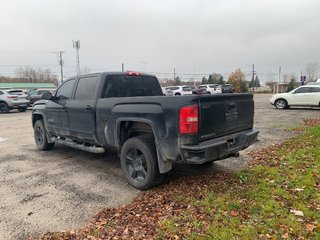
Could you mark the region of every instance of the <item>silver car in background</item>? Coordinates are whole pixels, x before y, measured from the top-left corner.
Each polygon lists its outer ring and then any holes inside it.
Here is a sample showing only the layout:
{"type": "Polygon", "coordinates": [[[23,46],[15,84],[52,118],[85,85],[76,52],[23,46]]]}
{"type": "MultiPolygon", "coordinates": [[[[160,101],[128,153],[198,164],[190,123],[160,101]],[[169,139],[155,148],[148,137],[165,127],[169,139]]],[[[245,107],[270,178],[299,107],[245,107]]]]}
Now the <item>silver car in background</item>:
{"type": "Polygon", "coordinates": [[[26,99],[27,95],[21,90],[1,90],[0,88],[0,112],[7,113],[11,110],[14,109],[18,109],[19,112],[23,112],[26,111],[30,101],[26,99]]]}

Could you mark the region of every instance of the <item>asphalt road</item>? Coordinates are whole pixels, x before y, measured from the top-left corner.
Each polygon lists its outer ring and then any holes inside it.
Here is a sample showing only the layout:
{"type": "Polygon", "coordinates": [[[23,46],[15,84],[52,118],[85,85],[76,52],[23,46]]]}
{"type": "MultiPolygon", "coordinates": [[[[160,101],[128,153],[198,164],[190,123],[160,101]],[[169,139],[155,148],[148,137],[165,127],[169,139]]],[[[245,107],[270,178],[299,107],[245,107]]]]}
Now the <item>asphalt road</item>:
{"type": "MultiPolygon", "coordinates": [[[[13,111],[8,114],[0,114],[0,235],[0,239],[24,239],[29,235],[49,231],[55,231],[80,227],[89,221],[92,216],[100,209],[120,205],[129,202],[140,192],[127,184],[121,169],[117,154],[113,152],[98,155],[80,151],[57,144],[53,151],[43,152],[37,150],[33,140],[33,130],[31,126],[31,110],[24,113],[13,111]]],[[[245,168],[249,159],[244,153],[256,148],[278,142],[294,134],[284,129],[300,124],[304,118],[320,118],[320,109],[293,108],[286,110],[278,110],[271,106],[268,101],[271,95],[255,95],[255,128],[260,129],[259,141],[253,146],[243,152],[239,158],[232,158],[214,163],[210,171],[218,169],[227,171],[245,168]]],[[[185,174],[202,174],[187,167],[182,167],[170,173],[171,176],[185,174]]],[[[171,177],[173,182],[175,177],[171,177]]]]}

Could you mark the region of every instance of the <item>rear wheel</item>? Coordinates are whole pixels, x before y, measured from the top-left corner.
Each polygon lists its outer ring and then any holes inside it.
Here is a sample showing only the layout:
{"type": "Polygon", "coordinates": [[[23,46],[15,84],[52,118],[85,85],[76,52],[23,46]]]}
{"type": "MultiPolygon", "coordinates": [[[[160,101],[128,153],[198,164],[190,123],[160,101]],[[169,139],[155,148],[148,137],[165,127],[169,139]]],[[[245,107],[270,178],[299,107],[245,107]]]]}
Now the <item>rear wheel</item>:
{"type": "Polygon", "coordinates": [[[49,150],[50,150],[54,147],[54,143],[49,143],[47,139],[46,128],[45,130],[44,124],[42,119],[38,120],[37,120],[34,126],[34,137],[37,148],[44,151],[49,150]]]}
{"type": "Polygon", "coordinates": [[[282,99],[279,99],[275,101],[275,105],[277,109],[284,109],[288,108],[288,105],[286,100],[282,99]]]}
{"type": "Polygon", "coordinates": [[[9,108],[8,104],[4,102],[0,102],[0,112],[4,113],[8,113],[9,112],[9,108]]]}
{"type": "Polygon", "coordinates": [[[151,136],[139,136],[128,139],[124,144],[121,151],[121,165],[127,179],[130,184],[136,188],[141,190],[145,190],[157,183],[157,178],[159,175],[159,173],[157,161],[156,150],[153,137],[151,136]]]}

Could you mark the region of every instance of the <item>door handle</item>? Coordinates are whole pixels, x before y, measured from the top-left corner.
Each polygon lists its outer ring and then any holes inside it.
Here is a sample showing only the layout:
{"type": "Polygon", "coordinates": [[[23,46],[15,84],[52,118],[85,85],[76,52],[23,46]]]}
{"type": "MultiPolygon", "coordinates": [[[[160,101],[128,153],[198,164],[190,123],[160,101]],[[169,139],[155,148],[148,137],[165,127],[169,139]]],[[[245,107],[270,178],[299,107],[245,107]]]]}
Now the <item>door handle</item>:
{"type": "Polygon", "coordinates": [[[89,110],[92,109],[92,106],[88,105],[86,105],[85,109],[89,110]]]}

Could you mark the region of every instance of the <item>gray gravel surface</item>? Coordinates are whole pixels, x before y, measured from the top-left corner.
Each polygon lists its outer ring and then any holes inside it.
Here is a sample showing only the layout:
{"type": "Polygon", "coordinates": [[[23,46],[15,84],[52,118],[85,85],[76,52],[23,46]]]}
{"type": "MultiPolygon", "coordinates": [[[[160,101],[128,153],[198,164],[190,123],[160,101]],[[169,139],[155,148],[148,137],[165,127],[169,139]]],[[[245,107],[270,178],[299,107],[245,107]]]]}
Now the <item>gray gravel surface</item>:
{"type": "MultiPolygon", "coordinates": [[[[13,111],[8,114],[0,114],[0,232],[0,239],[25,239],[27,235],[50,231],[54,231],[82,227],[100,208],[116,206],[130,202],[139,192],[127,184],[121,169],[118,156],[114,152],[98,155],[84,152],[57,144],[53,151],[43,152],[37,150],[33,140],[33,130],[31,126],[31,110],[24,113],[13,111]]],[[[271,95],[255,95],[256,110],[255,115],[255,127],[260,130],[259,141],[247,150],[243,151],[239,158],[230,158],[213,164],[207,171],[221,170],[225,171],[243,169],[248,161],[245,153],[256,148],[278,142],[293,135],[290,131],[284,131],[289,127],[301,124],[304,118],[320,118],[320,108],[309,109],[303,108],[298,109],[278,110],[271,106],[268,101],[271,95]]],[[[192,167],[182,166],[168,174],[170,181],[182,175],[201,174],[201,170],[192,167]]]]}

